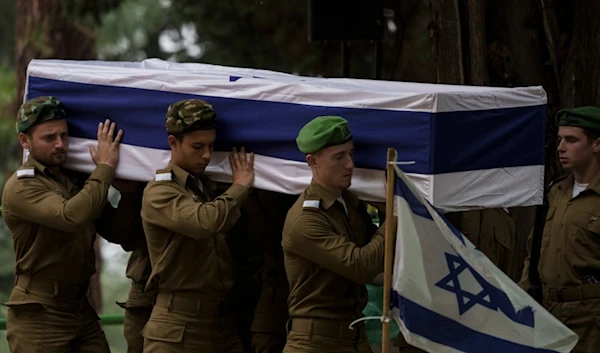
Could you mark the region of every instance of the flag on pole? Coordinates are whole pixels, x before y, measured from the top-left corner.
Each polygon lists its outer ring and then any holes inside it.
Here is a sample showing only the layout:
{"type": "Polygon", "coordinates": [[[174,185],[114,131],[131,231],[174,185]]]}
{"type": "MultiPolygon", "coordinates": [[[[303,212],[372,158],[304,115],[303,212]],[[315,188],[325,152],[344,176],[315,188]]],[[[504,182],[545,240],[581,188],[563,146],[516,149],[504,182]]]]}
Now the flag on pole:
{"type": "Polygon", "coordinates": [[[392,315],[408,343],[429,352],[505,353],[554,352],[570,352],[577,342],[578,336],[555,318],[499,269],[464,236],[421,196],[413,183],[396,165],[394,205],[398,220],[392,286],[392,315]]]}

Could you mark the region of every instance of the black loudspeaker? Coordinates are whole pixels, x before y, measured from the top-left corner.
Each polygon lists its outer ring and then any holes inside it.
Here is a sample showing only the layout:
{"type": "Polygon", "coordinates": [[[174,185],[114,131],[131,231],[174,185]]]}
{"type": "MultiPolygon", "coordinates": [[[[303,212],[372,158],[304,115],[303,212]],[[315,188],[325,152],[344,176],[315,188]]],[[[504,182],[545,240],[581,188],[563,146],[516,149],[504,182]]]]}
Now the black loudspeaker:
{"type": "Polygon", "coordinates": [[[383,0],[308,0],[308,36],[309,41],[348,41],[383,40],[383,0]]]}

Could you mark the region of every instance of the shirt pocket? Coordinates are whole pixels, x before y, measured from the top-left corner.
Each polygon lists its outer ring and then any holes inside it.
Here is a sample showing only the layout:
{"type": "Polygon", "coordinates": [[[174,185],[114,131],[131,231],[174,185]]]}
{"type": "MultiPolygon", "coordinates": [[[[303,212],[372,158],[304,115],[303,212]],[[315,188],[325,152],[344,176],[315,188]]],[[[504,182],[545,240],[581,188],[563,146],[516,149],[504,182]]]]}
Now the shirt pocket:
{"type": "Polygon", "coordinates": [[[596,259],[598,254],[600,251],[600,214],[594,214],[587,212],[577,212],[573,218],[573,227],[568,231],[572,232],[572,241],[567,238],[569,245],[573,251],[576,259],[587,261],[586,259],[596,259]]]}

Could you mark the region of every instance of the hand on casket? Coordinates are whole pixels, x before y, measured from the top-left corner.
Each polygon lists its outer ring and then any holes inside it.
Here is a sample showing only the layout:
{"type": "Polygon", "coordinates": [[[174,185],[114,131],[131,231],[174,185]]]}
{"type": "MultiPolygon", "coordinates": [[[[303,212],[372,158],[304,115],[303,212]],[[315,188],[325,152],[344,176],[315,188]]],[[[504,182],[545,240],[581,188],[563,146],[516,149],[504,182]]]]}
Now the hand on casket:
{"type": "Polygon", "coordinates": [[[103,123],[99,123],[97,135],[98,144],[97,147],[90,145],[90,152],[92,159],[96,165],[104,164],[116,169],[119,159],[119,145],[124,131],[119,130],[115,138],[114,136],[116,125],[108,119],[103,123]]]}
{"type": "Polygon", "coordinates": [[[254,181],[254,153],[250,153],[249,158],[247,155],[244,147],[238,152],[236,148],[234,147],[232,152],[229,157],[229,161],[232,169],[232,179],[234,184],[239,184],[248,188],[252,186],[254,181]]]}

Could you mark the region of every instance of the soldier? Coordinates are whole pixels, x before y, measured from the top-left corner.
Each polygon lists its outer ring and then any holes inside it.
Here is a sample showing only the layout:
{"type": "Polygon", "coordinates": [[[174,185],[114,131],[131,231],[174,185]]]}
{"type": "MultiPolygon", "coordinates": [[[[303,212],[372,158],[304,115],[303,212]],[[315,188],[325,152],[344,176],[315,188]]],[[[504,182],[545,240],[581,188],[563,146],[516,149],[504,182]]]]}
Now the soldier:
{"type": "Polygon", "coordinates": [[[178,101],[168,108],[165,125],[171,150],[171,160],[165,169],[157,171],[155,180],[150,182],[144,192],[141,215],[148,248],[152,271],[145,290],[156,298],[151,316],[143,330],[145,353],[170,351],[187,352],[244,352],[225,301],[233,281],[231,257],[224,236],[240,217],[240,206],[254,180],[254,155],[247,156],[243,147],[240,153],[235,148],[229,159],[233,175],[233,183],[229,189],[219,196],[215,197],[216,186],[203,172],[210,161],[216,136],[215,124],[217,115],[210,105],[200,99],[178,101]]]}
{"type": "MultiPolygon", "coordinates": [[[[572,352],[578,353],[591,352],[600,352],[600,199],[600,109],[596,107],[581,107],[558,111],[555,122],[559,125],[557,150],[562,167],[570,173],[567,177],[551,186],[548,195],[548,210],[541,242],[540,257],[538,268],[543,296],[542,305],[558,319],[578,335],[580,340],[572,352]]],[[[528,241],[529,255],[526,259],[520,284],[523,289],[528,290],[531,285],[529,281],[529,264],[531,253],[531,235],[528,241]]]]}
{"type": "MultiPolygon", "coordinates": [[[[119,131],[114,139],[115,125],[108,120],[98,126],[98,146],[90,148],[91,157],[97,166],[81,188],[77,175],[62,168],[67,156],[68,142],[67,114],[62,103],[56,97],[39,97],[27,101],[19,108],[17,126],[20,145],[30,153],[27,160],[7,181],[2,195],[3,219],[12,233],[16,260],[16,280],[9,301],[3,304],[9,307],[7,317],[7,338],[11,352],[109,352],[108,344],[98,322],[99,318],[86,297],[91,275],[95,273],[95,255],[93,245],[97,232],[92,222],[100,216],[107,203],[107,195],[119,158],[119,145],[123,132],[119,131]]],[[[98,233],[111,232],[110,236],[119,237],[117,228],[112,229],[103,222],[103,229],[98,233]]]]}
{"type": "Polygon", "coordinates": [[[306,159],[312,171],[312,181],[289,211],[285,221],[282,243],[285,267],[290,289],[288,302],[289,314],[287,342],[283,352],[372,352],[364,331],[364,323],[359,323],[349,330],[349,325],[361,317],[367,301],[367,292],[365,284],[370,282],[383,271],[384,247],[384,237],[372,223],[365,204],[347,190],[350,186],[354,167],[353,158],[354,147],[347,121],[342,117],[324,116],[313,119],[301,129],[296,140],[299,150],[306,155],[306,159]]]}
{"type": "Polygon", "coordinates": [[[141,203],[144,183],[130,182],[128,186],[136,196],[131,198],[132,202],[131,207],[137,211],[130,218],[121,224],[128,225],[128,234],[130,234],[130,242],[120,244],[125,251],[130,251],[131,253],[126,270],[126,277],[131,279],[132,285],[129,292],[127,301],[124,303],[116,303],[120,306],[125,309],[124,321],[123,325],[124,333],[127,343],[127,353],[142,353],[144,339],[141,332],[151,314],[154,298],[145,292],[145,286],[151,272],[151,266],[140,214],[141,210],[141,203]]]}
{"type": "Polygon", "coordinates": [[[286,323],[289,317],[287,302],[289,291],[289,287],[284,267],[283,252],[281,245],[283,225],[288,211],[297,199],[297,195],[290,195],[262,190],[255,190],[257,207],[253,213],[250,209],[244,217],[248,219],[247,223],[255,226],[249,228],[256,230],[252,235],[261,245],[264,256],[262,268],[258,272],[256,276],[261,287],[259,299],[254,311],[254,317],[250,330],[252,334],[252,346],[255,353],[281,353],[286,343],[286,323]]]}

